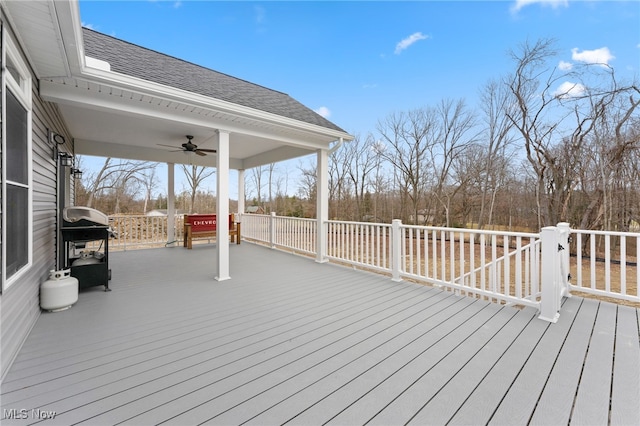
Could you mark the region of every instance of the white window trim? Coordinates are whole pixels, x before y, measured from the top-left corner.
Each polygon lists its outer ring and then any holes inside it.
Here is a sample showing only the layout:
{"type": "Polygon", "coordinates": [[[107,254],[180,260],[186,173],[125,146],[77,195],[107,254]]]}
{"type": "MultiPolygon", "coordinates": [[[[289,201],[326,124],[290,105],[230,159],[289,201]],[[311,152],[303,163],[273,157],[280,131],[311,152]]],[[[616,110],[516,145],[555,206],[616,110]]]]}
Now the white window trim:
{"type": "MultiPolygon", "coordinates": [[[[7,64],[5,59],[9,57],[21,76],[21,81],[17,82],[6,69],[2,69],[2,100],[2,153],[6,153],[6,94],[8,88],[27,111],[27,159],[28,169],[27,184],[28,188],[27,229],[28,246],[27,250],[28,256],[27,263],[8,279],[6,275],[6,193],[6,155],[2,154],[2,204],[1,208],[2,226],[1,236],[2,240],[2,279],[0,290],[4,292],[19,280],[31,267],[33,263],[33,174],[32,151],[32,83],[30,71],[23,59],[17,46],[6,29],[2,27],[2,64],[7,64]]],[[[17,185],[23,186],[23,184],[15,183],[17,185]]]]}

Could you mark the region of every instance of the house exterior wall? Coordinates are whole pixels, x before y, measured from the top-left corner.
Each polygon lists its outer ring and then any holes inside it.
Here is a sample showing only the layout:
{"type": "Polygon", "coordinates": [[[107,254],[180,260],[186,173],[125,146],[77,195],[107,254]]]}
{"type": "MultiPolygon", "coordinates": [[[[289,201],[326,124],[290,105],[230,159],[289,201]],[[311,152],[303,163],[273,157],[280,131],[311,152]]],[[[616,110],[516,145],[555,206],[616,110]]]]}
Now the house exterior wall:
{"type": "MultiPolygon", "coordinates": [[[[1,371],[0,380],[4,377],[28,334],[40,315],[39,300],[39,287],[48,277],[50,269],[55,269],[56,251],[57,185],[56,163],[53,158],[53,149],[48,140],[49,129],[65,136],[68,145],[64,149],[72,153],[70,143],[72,139],[56,106],[41,99],[39,95],[39,83],[32,70],[32,159],[33,175],[32,186],[33,250],[32,265],[22,278],[0,294],[0,363],[1,371]]],[[[2,25],[11,34],[10,27],[3,12],[0,16],[2,25]]]]}

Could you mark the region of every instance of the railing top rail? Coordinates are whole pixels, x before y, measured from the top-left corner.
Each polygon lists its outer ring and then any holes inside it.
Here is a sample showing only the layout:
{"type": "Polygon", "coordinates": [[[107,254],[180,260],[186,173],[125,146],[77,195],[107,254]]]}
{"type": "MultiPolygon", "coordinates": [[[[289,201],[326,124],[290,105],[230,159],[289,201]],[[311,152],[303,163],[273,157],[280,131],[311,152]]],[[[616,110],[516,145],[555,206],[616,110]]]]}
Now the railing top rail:
{"type": "Polygon", "coordinates": [[[614,231],[589,230],[574,229],[572,228],[570,232],[572,233],[581,234],[602,235],[619,236],[632,237],[636,237],[640,238],[640,232],[614,231]]]}
{"type": "Polygon", "coordinates": [[[332,220],[328,220],[327,223],[334,224],[341,224],[339,223],[357,225],[370,226],[374,226],[389,227],[393,226],[391,224],[372,222],[366,222],[346,221],[332,220]]]}
{"type": "Polygon", "coordinates": [[[530,233],[522,232],[506,231],[484,230],[480,229],[458,228],[436,227],[431,226],[413,225],[402,224],[401,227],[404,228],[421,229],[439,231],[456,232],[491,235],[502,236],[524,237],[529,238],[540,238],[540,233],[530,233]]]}
{"type": "Polygon", "coordinates": [[[288,216],[277,216],[273,217],[276,219],[293,220],[298,221],[315,222],[318,220],[316,219],[308,218],[304,218],[288,216]]]}
{"type": "MultiPolygon", "coordinates": [[[[169,216],[158,216],[142,214],[111,214],[107,216],[110,218],[166,218],[169,216]]],[[[175,216],[177,217],[181,217],[185,215],[181,213],[180,214],[176,213],[175,216]]]]}

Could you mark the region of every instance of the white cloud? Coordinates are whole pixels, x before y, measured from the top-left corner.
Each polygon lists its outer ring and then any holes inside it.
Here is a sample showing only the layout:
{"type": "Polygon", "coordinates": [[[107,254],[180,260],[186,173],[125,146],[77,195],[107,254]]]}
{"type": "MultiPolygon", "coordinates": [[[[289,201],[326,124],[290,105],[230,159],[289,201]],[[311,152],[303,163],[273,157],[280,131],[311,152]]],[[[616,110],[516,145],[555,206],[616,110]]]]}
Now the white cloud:
{"type": "Polygon", "coordinates": [[[175,3],[174,1],[173,7],[176,8],[180,8],[182,5],[182,1],[176,1],[175,3]]]}
{"type": "Polygon", "coordinates": [[[82,21],[81,26],[89,29],[94,29],[94,28],[93,24],[90,24],[88,23],[83,22],[82,21]]]}
{"type": "Polygon", "coordinates": [[[574,97],[578,97],[582,95],[586,92],[585,86],[579,83],[573,83],[568,81],[561,84],[553,93],[553,95],[562,99],[566,99],[574,97]]]}
{"type": "Polygon", "coordinates": [[[564,61],[560,61],[558,68],[563,71],[568,71],[572,69],[573,68],[573,64],[569,62],[564,61]]]}
{"type": "Polygon", "coordinates": [[[329,118],[331,114],[331,112],[328,107],[322,106],[314,110],[316,113],[325,118],[329,118]]]}
{"type": "Polygon", "coordinates": [[[265,22],[266,18],[266,11],[264,7],[256,5],[254,8],[255,19],[256,23],[261,24],[265,22]]]}
{"type": "Polygon", "coordinates": [[[425,35],[420,32],[416,32],[407,37],[401,41],[397,43],[396,47],[394,52],[396,55],[401,53],[401,52],[409,47],[416,42],[422,40],[427,39],[430,37],[425,35]]]}
{"type": "Polygon", "coordinates": [[[560,7],[567,7],[569,0],[516,0],[514,4],[511,7],[512,13],[516,13],[525,7],[531,5],[536,4],[540,4],[543,6],[548,6],[556,9],[560,7]]]}
{"type": "Polygon", "coordinates": [[[615,59],[615,55],[614,57],[606,46],[598,49],[592,50],[584,50],[580,53],[577,48],[572,48],[572,58],[573,60],[589,64],[597,64],[608,65],[611,60],[615,59]]]}

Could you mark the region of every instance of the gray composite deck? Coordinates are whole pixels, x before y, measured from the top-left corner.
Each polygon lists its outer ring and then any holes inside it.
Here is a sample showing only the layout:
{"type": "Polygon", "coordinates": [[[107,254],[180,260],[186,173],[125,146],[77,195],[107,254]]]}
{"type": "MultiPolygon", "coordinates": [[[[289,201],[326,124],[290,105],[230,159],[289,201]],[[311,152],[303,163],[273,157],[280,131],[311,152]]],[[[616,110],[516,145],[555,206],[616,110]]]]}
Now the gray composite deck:
{"type": "Polygon", "coordinates": [[[98,288],[82,291],[77,305],[63,312],[42,314],[2,385],[3,425],[38,423],[36,416],[56,412],[55,418],[39,421],[43,424],[219,424],[476,424],[640,424],[640,358],[639,313],[637,309],[575,297],[566,300],[557,325],[537,320],[535,311],[494,304],[411,283],[395,283],[386,277],[329,264],[317,264],[312,260],[245,243],[231,246],[231,281],[214,282],[214,245],[112,253],[110,265],[113,272],[110,294],[98,288]],[[27,419],[6,419],[21,412],[27,419]]]}

